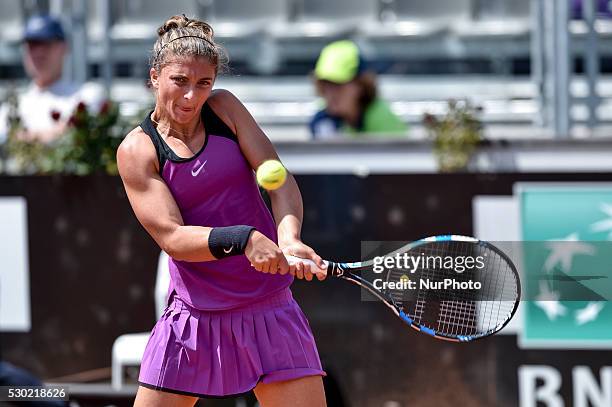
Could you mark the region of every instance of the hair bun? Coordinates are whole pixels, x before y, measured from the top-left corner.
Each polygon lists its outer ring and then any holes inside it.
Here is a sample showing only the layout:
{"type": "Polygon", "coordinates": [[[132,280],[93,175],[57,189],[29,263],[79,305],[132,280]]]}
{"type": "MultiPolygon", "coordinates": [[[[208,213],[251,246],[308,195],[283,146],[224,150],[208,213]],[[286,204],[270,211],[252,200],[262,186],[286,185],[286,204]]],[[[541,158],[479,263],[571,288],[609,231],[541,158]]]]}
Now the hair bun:
{"type": "Polygon", "coordinates": [[[185,28],[193,28],[200,31],[201,35],[210,40],[212,40],[214,34],[213,30],[211,26],[205,22],[198,20],[190,19],[183,14],[181,15],[176,15],[169,18],[162,26],[158,28],[157,32],[159,37],[162,37],[171,31],[180,29],[185,28]]]}
{"type": "Polygon", "coordinates": [[[179,56],[204,57],[208,59],[211,64],[215,66],[215,73],[226,71],[228,58],[223,47],[215,43],[213,36],[213,29],[209,24],[196,18],[189,18],[184,15],[174,15],[166,20],[163,24],[157,31],[159,36],[156,41],[151,51],[150,66],[159,72],[172,56],[179,56]]]}

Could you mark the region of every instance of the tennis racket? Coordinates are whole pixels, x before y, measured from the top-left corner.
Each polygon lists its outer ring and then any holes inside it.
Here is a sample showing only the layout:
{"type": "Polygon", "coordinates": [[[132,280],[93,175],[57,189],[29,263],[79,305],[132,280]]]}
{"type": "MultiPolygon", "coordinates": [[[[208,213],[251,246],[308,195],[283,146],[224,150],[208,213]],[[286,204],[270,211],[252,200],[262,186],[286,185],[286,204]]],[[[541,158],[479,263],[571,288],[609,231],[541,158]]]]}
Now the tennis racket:
{"type": "MultiPolygon", "coordinates": [[[[520,280],[515,266],[506,254],[490,243],[469,237],[454,235],[428,237],[408,244],[383,256],[378,256],[369,261],[350,263],[325,262],[327,275],[346,280],[363,288],[380,300],[402,320],[416,330],[438,339],[456,342],[468,342],[492,335],[499,331],[511,320],[517,309],[521,294],[520,280]],[[381,258],[393,258],[385,265],[381,264],[381,258]]],[[[317,270],[316,264],[310,260],[287,255],[289,263],[306,262],[317,270]]]]}

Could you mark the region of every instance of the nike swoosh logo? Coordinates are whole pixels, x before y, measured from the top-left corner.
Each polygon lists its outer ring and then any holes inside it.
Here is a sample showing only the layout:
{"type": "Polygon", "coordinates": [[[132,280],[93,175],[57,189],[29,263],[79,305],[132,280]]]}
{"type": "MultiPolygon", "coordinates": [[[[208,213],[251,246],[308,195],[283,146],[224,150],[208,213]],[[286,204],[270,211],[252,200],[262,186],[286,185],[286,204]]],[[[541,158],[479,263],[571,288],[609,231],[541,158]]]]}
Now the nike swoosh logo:
{"type": "Polygon", "coordinates": [[[224,253],[228,254],[231,253],[233,247],[230,247],[230,248],[226,250],[227,249],[223,249],[224,253]]]}
{"type": "Polygon", "coordinates": [[[193,177],[196,177],[204,167],[207,162],[207,160],[206,160],[197,168],[192,169],[191,173],[193,177]]]}

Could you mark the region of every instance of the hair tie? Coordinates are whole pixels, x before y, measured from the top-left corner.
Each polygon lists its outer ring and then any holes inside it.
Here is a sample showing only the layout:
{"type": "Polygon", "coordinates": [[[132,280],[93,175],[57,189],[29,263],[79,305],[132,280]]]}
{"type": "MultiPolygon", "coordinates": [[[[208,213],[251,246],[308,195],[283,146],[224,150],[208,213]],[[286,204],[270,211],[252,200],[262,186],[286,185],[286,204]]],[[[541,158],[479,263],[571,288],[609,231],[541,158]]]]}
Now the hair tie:
{"type": "Polygon", "coordinates": [[[184,38],[198,38],[203,40],[209,44],[213,47],[215,47],[214,43],[208,39],[204,37],[196,35],[184,35],[186,36],[181,36],[173,39],[162,45],[155,58],[155,61],[157,61],[159,57],[160,54],[167,45],[177,40],[184,38]]]}

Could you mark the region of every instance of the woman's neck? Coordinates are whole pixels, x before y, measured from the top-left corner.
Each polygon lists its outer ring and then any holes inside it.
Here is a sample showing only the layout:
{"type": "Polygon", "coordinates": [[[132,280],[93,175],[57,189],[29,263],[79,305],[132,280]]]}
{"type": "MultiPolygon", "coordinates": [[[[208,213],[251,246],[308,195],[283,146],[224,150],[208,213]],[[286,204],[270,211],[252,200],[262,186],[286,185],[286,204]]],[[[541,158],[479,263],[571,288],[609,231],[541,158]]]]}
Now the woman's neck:
{"type": "Polygon", "coordinates": [[[201,121],[199,114],[196,119],[189,123],[183,124],[179,124],[173,121],[156,109],[151,115],[151,120],[155,125],[159,133],[167,137],[171,137],[178,138],[184,141],[188,141],[194,138],[198,134],[201,121]]]}

